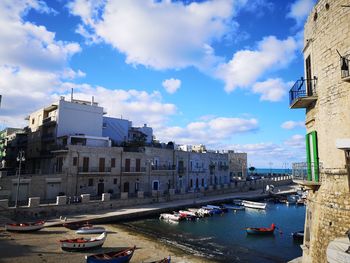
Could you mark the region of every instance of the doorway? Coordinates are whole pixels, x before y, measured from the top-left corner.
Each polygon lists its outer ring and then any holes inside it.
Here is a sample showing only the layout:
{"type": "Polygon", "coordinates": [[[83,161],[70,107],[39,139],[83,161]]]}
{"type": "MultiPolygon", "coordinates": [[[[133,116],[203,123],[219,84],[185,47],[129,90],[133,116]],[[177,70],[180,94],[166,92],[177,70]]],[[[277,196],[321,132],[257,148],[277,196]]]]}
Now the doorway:
{"type": "Polygon", "coordinates": [[[98,191],[97,195],[100,196],[104,193],[104,183],[98,183],[98,191]]]}

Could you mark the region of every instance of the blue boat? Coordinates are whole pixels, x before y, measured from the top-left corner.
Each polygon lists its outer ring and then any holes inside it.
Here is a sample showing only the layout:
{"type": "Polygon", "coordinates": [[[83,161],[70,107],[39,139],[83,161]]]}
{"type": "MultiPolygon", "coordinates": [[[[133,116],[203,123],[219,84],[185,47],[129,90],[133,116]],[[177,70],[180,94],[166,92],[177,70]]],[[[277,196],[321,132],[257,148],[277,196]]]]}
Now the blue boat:
{"type": "Polygon", "coordinates": [[[136,249],[136,246],[118,251],[114,251],[106,253],[91,255],[86,257],[86,263],[128,263],[132,257],[135,249],[136,249]]]}

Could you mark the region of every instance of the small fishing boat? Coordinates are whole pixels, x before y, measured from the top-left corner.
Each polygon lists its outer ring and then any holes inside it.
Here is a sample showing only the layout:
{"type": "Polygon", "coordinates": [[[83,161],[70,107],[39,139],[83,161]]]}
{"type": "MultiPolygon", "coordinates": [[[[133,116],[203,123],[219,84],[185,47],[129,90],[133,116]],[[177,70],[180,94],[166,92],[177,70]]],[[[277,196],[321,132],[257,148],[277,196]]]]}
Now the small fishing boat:
{"type": "Polygon", "coordinates": [[[244,206],[240,205],[236,205],[232,204],[234,205],[227,204],[223,204],[223,208],[224,207],[228,209],[235,210],[244,210],[245,208],[244,206]]]}
{"type": "Polygon", "coordinates": [[[23,232],[37,231],[43,228],[44,228],[45,221],[36,221],[38,222],[33,222],[13,223],[9,223],[5,224],[5,229],[6,231],[23,232]]]}
{"type": "Polygon", "coordinates": [[[188,208],[188,211],[194,212],[197,216],[202,217],[210,216],[211,215],[209,211],[201,208],[188,208]]]}
{"type": "Polygon", "coordinates": [[[64,223],[63,226],[68,229],[73,230],[78,230],[79,228],[86,227],[91,227],[94,225],[87,223],[77,222],[74,222],[70,223],[64,223]]]}
{"type": "Polygon", "coordinates": [[[159,219],[169,221],[167,220],[176,221],[181,221],[185,219],[185,217],[180,214],[176,213],[178,214],[163,213],[161,214],[160,215],[159,219]]]}
{"type": "Polygon", "coordinates": [[[270,227],[268,228],[263,228],[265,227],[259,228],[254,228],[250,227],[246,228],[246,230],[247,234],[260,235],[273,234],[276,227],[275,224],[272,223],[270,227]]]}
{"type": "Polygon", "coordinates": [[[185,217],[186,220],[192,221],[197,220],[198,216],[193,212],[188,211],[184,210],[180,210],[179,213],[181,216],[185,217]]]}
{"type": "Polygon", "coordinates": [[[293,239],[297,241],[303,241],[304,235],[304,231],[296,231],[298,232],[293,232],[292,235],[293,239]]]}
{"type": "Polygon", "coordinates": [[[146,262],[149,263],[170,263],[171,262],[171,258],[169,255],[169,257],[161,259],[162,260],[151,261],[153,262],[146,262]]]}
{"type": "Polygon", "coordinates": [[[102,233],[106,231],[104,227],[84,226],[86,227],[83,227],[79,228],[76,232],[76,234],[98,234],[102,233]]]}
{"type": "Polygon", "coordinates": [[[86,263],[128,263],[132,257],[134,252],[136,248],[136,246],[128,248],[117,251],[114,251],[106,253],[97,254],[88,256],[86,256],[86,263]]]}
{"type": "Polygon", "coordinates": [[[228,212],[228,209],[222,206],[208,205],[206,207],[214,209],[221,210],[221,212],[226,212],[224,213],[228,212]]]}
{"type": "Polygon", "coordinates": [[[243,206],[247,208],[263,209],[266,209],[267,203],[254,202],[252,201],[243,200],[242,203],[243,206]]]}
{"type": "Polygon", "coordinates": [[[208,211],[209,211],[210,214],[222,214],[223,212],[222,210],[217,208],[212,208],[214,207],[210,206],[206,205],[208,206],[203,206],[202,209],[204,209],[208,211]]]}
{"type": "Polygon", "coordinates": [[[70,251],[79,251],[91,249],[99,247],[101,247],[105,241],[107,236],[106,232],[105,232],[100,235],[101,236],[90,238],[80,238],[70,239],[60,240],[61,249],[63,250],[70,251]]]}

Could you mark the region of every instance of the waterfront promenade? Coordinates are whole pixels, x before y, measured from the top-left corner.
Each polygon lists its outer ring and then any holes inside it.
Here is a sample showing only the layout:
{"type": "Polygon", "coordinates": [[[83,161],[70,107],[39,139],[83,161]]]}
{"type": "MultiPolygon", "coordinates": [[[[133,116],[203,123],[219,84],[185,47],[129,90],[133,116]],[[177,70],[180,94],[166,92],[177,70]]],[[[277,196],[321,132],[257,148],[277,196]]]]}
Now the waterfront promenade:
{"type": "MultiPolygon", "coordinates": [[[[47,221],[46,226],[56,226],[66,222],[71,222],[88,221],[94,223],[101,223],[112,222],[158,214],[165,211],[169,211],[183,207],[196,206],[219,202],[232,201],[232,199],[260,199],[268,197],[269,193],[263,193],[261,189],[252,191],[231,193],[213,196],[203,196],[199,198],[195,198],[195,192],[193,199],[179,200],[168,202],[147,204],[117,209],[103,210],[93,213],[70,215],[62,215],[58,218],[52,219],[47,221]],[[65,217],[66,221],[63,221],[65,217]]],[[[292,184],[283,186],[276,187],[274,193],[277,195],[282,195],[295,193],[297,189],[296,185],[292,184]]]]}

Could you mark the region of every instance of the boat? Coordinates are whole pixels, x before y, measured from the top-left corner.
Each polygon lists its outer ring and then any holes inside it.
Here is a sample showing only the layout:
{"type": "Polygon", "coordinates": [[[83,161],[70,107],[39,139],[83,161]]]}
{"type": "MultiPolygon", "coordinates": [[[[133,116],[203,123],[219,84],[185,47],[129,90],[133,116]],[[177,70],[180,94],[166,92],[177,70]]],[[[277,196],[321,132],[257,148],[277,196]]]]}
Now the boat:
{"type": "Polygon", "coordinates": [[[130,261],[137,246],[133,246],[135,247],[132,247],[116,251],[112,251],[107,253],[96,254],[88,256],[86,256],[86,263],[126,263],[130,261]]]}
{"type": "Polygon", "coordinates": [[[181,210],[180,209],[179,214],[182,216],[186,218],[186,220],[193,221],[198,219],[198,216],[193,212],[192,212],[185,210],[181,210]]]}
{"type": "Polygon", "coordinates": [[[306,203],[306,199],[303,199],[301,198],[297,200],[296,204],[299,205],[305,205],[306,203]]]}
{"type": "Polygon", "coordinates": [[[188,211],[193,212],[198,216],[200,217],[204,217],[209,216],[211,215],[209,211],[201,208],[188,208],[188,211]]]}
{"type": "Polygon", "coordinates": [[[73,230],[78,230],[79,228],[86,227],[91,227],[94,225],[87,223],[77,222],[74,222],[70,223],[64,223],[63,226],[68,229],[73,230]]]}
{"type": "Polygon", "coordinates": [[[171,262],[171,258],[169,255],[169,257],[161,259],[162,260],[151,261],[153,262],[146,262],[149,263],[170,263],[171,262]]]}
{"type": "Polygon", "coordinates": [[[288,195],[287,198],[287,204],[296,204],[299,199],[299,196],[297,195],[288,195]]]}
{"type": "Polygon", "coordinates": [[[242,202],[244,202],[240,199],[233,199],[233,204],[238,205],[243,205],[242,202]]]}
{"type": "Polygon", "coordinates": [[[42,221],[32,222],[14,223],[9,223],[5,224],[5,229],[6,231],[23,232],[37,231],[43,228],[44,228],[45,221],[40,220],[42,221]]]}
{"type": "Polygon", "coordinates": [[[221,210],[221,212],[226,212],[224,213],[228,212],[228,209],[222,206],[209,205],[205,206],[209,208],[221,210]]]}
{"type": "Polygon", "coordinates": [[[235,210],[244,210],[245,208],[245,207],[241,205],[237,205],[233,204],[234,205],[227,204],[223,204],[223,208],[224,207],[228,209],[235,210]]]}
{"type": "Polygon", "coordinates": [[[202,209],[204,209],[208,211],[209,211],[210,214],[222,214],[223,212],[222,210],[217,208],[212,208],[214,207],[210,206],[206,205],[208,206],[203,206],[202,209]]]}
{"type": "Polygon", "coordinates": [[[293,232],[292,235],[293,239],[297,241],[303,241],[304,235],[304,231],[296,231],[298,232],[293,232]]]}
{"type": "Polygon", "coordinates": [[[263,209],[266,209],[267,203],[254,202],[252,201],[243,200],[242,203],[243,206],[247,208],[263,209]]]}
{"type": "Polygon", "coordinates": [[[76,232],[76,234],[100,234],[106,231],[104,227],[84,226],[86,227],[83,227],[79,228],[76,232]]]}
{"type": "Polygon", "coordinates": [[[184,220],[186,218],[183,216],[180,215],[182,214],[175,213],[177,214],[164,213],[160,214],[160,215],[159,219],[168,221],[169,220],[174,221],[178,221],[176,222],[184,220]]]}
{"type": "Polygon", "coordinates": [[[270,227],[268,228],[263,228],[265,227],[259,228],[250,227],[246,228],[246,230],[247,234],[258,235],[260,235],[273,234],[276,227],[275,224],[272,223],[270,227]]]}
{"type": "Polygon", "coordinates": [[[105,232],[100,235],[101,236],[89,238],[80,238],[70,239],[60,240],[61,249],[63,250],[70,251],[79,251],[91,249],[99,247],[101,247],[105,241],[107,236],[106,232],[105,232]]]}

